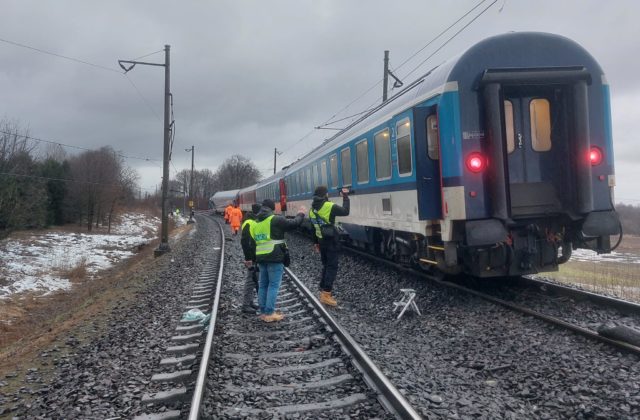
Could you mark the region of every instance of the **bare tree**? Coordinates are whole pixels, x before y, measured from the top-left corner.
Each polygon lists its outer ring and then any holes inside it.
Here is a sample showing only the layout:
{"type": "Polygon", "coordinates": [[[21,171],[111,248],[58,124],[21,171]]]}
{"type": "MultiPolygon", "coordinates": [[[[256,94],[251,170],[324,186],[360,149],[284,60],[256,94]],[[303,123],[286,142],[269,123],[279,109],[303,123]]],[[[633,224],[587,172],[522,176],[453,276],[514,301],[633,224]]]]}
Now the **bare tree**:
{"type": "Polygon", "coordinates": [[[28,140],[28,129],[21,129],[18,121],[0,120],[0,231],[5,231],[16,228],[40,227],[46,224],[46,215],[47,195],[43,180],[37,178],[38,166],[33,157],[34,143],[28,140]]]}
{"type": "Polygon", "coordinates": [[[260,178],[260,172],[254,163],[244,156],[238,155],[235,155],[225,160],[215,173],[216,183],[216,190],[229,190],[241,188],[255,184],[260,178]]]}
{"type": "Polygon", "coordinates": [[[111,234],[111,227],[113,216],[119,202],[127,200],[133,201],[139,177],[138,173],[133,169],[129,167],[121,167],[118,185],[112,189],[111,203],[108,214],[108,233],[111,234]]]}
{"type": "Polygon", "coordinates": [[[82,181],[74,184],[70,194],[73,205],[77,206],[79,219],[86,217],[88,231],[92,231],[92,225],[95,219],[97,225],[103,216],[103,212],[107,212],[109,220],[116,203],[123,192],[123,187],[135,185],[136,176],[131,173],[124,173],[122,160],[111,147],[104,147],[98,150],[86,151],[70,160],[71,172],[74,180],[82,181]]]}

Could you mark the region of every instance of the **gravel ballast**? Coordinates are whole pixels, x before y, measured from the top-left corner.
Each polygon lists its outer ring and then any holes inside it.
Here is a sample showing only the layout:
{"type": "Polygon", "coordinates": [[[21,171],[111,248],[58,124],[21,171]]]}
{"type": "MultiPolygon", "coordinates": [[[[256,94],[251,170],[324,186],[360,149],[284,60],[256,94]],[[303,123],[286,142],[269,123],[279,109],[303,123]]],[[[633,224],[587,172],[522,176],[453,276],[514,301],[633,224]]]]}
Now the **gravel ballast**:
{"type": "MultiPolygon", "coordinates": [[[[471,418],[637,418],[640,414],[640,364],[637,356],[629,355],[529,317],[518,314],[458,291],[438,286],[344,252],[334,290],[339,306],[330,312],[354,337],[425,418],[471,418]],[[422,317],[409,312],[397,323],[392,312],[394,301],[400,298],[400,288],[414,288],[417,293],[417,301],[422,317]]],[[[312,253],[311,241],[291,234],[288,240],[292,253],[292,271],[313,290],[317,290],[318,277],[321,267],[319,255],[312,253]]]]}
{"type": "Polygon", "coordinates": [[[176,243],[171,244],[171,252],[157,258],[148,271],[135,274],[143,277],[144,286],[133,299],[118,303],[105,320],[95,321],[95,326],[87,329],[97,331],[95,336],[77,338],[73,336],[66,337],[64,354],[55,348],[42,354],[54,367],[51,378],[46,380],[33,372],[30,382],[14,394],[0,396],[0,413],[28,419],[48,418],[83,419],[131,418],[146,411],[140,400],[149,385],[151,376],[158,370],[158,364],[181,316],[194,284],[203,266],[203,255],[219,242],[218,227],[210,217],[198,216],[196,227],[176,243]],[[31,396],[26,401],[22,396],[31,396]]]}

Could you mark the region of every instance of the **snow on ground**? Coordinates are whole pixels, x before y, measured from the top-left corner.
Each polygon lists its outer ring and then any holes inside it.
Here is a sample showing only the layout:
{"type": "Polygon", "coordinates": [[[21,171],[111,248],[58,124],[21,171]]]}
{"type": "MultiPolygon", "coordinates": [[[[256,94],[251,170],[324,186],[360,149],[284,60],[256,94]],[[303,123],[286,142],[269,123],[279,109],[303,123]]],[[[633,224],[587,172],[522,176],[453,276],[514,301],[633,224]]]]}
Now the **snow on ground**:
{"type": "Polygon", "coordinates": [[[76,267],[84,264],[90,277],[98,272],[134,255],[136,247],[148,242],[157,236],[159,218],[133,213],[128,213],[121,216],[120,221],[113,226],[111,235],[101,234],[69,233],[52,232],[34,235],[18,240],[9,238],[0,242],[0,299],[8,298],[18,293],[29,292],[45,295],[55,291],[70,288],[71,284],[66,274],[76,267]]]}
{"type": "Polygon", "coordinates": [[[640,256],[628,253],[621,253],[613,251],[609,254],[601,254],[599,255],[594,251],[586,249],[577,249],[572,252],[571,260],[575,261],[594,262],[609,262],[633,264],[640,264],[640,256]]]}

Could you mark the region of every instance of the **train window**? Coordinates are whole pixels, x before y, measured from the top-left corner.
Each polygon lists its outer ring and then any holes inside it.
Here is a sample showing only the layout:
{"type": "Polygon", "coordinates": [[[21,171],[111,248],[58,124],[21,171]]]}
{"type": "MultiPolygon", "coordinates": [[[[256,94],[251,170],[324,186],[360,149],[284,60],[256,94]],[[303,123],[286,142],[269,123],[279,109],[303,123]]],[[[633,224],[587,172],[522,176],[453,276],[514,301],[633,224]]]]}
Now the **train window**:
{"type": "Polygon", "coordinates": [[[437,114],[433,114],[427,117],[427,135],[428,151],[428,155],[431,159],[435,160],[439,160],[439,135],[437,118],[437,114]]]}
{"type": "Polygon", "coordinates": [[[533,150],[539,152],[549,151],[551,148],[551,124],[550,105],[548,100],[543,98],[536,99],[533,99],[530,103],[531,140],[533,150]]]}
{"type": "Polygon", "coordinates": [[[321,163],[321,177],[320,184],[323,185],[327,186],[328,185],[327,174],[327,164],[326,160],[322,160],[321,163]]]}
{"type": "Polygon", "coordinates": [[[306,177],[307,181],[306,186],[307,187],[306,190],[307,192],[311,192],[312,190],[312,186],[311,169],[310,167],[306,169],[306,177]]]}
{"type": "Polygon", "coordinates": [[[303,170],[300,170],[298,173],[298,182],[299,194],[303,194],[305,192],[304,181],[304,174],[303,170]]]}
{"type": "Polygon", "coordinates": [[[311,169],[312,173],[312,180],[311,184],[312,190],[317,186],[317,165],[315,164],[313,164],[311,169]]]}
{"type": "Polygon", "coordinates": [[[391,178],[391,159],[390,140],[389,129],[387,128],[379,132],[374,135],[374,148],[375,162],[376,180],[382,180],[391,178]]]}
{"type": "Polygon", "coordinates": [[[338,176],[337,156],[338,155],[334,154],[330,156],[330,165],[329,172],[331,180],[331,187],[333,188],[337,188],[338,182],[337,176],[338,176]]]}
{"type": "Polygon", "coordinates": [[[411,125],[408,118],[397,123],[396,129],[397,137],[396,143],[398,164],[398,171],[400,176],[406,176],[412,174],[412,164],[411,141],[411,125]]]}
{"type": "Polygon", "coordinates": [[[350,148],[346,148],[341,151],[341,158],[342,180],[342,186],[350,186],[352,183],[351,162],[350,155],[350,148]]]}
{"type": "Polygon", "coordinates": [[[356,144],[356,156],[357,178],[357,183],[367,183],[369,180],[369,173],[368,150],[368,143],[366,139],[365,139],[356,144]]]}
{"type": "Polygon", "coordinates": [[[513,105],[511,101],[505,99],[504,103],[505,123],[506,136],[507,152],[512,153],[515,149],[515,131],[514,122],[513,105]]]}

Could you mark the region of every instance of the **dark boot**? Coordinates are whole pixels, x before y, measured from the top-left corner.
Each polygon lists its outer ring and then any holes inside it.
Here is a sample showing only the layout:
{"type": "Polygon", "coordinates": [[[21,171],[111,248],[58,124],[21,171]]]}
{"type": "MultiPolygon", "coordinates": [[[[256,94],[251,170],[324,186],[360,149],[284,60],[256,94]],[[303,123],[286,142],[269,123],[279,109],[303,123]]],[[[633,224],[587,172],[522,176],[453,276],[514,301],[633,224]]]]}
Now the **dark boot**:
{"type": "Polygon", "coordinates": [[[254,297],[257,293],[255,291],[254,272],[254,268],[252,267],[248,269],[248,270],[244,285],[243,292],[243,312],[248,313],[250,310],[253,314],[257,308],[257,305],[254,304],[254,297]]]}

